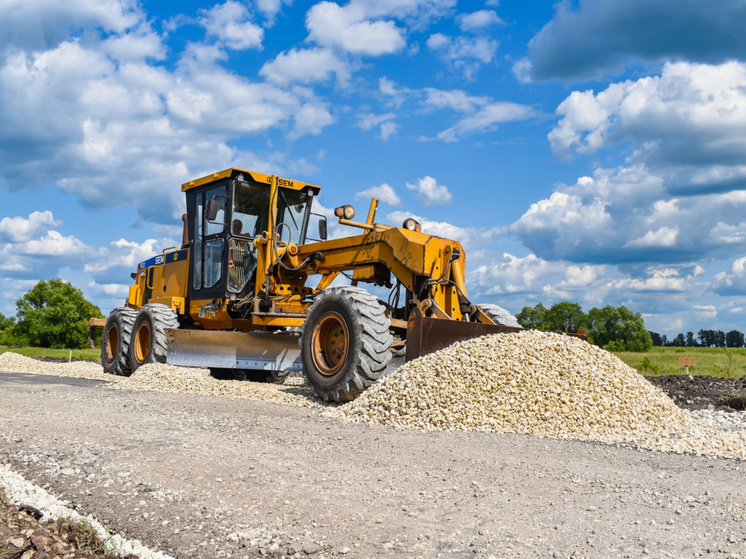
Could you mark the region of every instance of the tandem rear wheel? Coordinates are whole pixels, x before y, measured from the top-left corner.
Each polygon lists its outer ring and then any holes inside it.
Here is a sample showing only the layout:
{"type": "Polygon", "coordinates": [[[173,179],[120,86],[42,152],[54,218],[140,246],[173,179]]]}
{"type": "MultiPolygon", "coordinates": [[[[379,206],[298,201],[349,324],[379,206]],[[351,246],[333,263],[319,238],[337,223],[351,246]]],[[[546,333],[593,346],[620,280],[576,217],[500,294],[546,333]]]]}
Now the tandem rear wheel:
{"type": "Polygon", "coordinates": [[[149,363],[165,363],[167,358],[167,340],[165,330],[180,328],[176,312],[168,306],[160,304],[147,304],[141,308],[134,322],[132,330],[132,339],[129,345],[129,360],[132,373],[143,365],[149,363]]]}
{"type": "Polygon", "coordinates": [[[129,376],[132,372],[129,357],[129,349],[133,328],[138,312],[128,307],[120,307],[112,310],[108,317],[103,331],[101,349],[101,357],[103,369],[105,373],[123,376],[129,376]]]}

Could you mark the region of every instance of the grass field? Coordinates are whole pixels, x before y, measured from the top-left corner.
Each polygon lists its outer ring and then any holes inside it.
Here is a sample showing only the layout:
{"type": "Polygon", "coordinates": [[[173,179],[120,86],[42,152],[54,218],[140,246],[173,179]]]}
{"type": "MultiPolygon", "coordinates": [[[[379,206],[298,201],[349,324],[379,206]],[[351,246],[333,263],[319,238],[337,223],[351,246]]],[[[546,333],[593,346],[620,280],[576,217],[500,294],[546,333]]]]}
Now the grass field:
{"type": "Polygon", "coordinates": [[[30,347],[16,347],[0,346],[0,354],[8,351],[29,357],[35,358],[42,357],[51,357],[68,359],[72,351],[72,360],[94,359],[100,362],[100,348],[90,349],[75,349],[71,350],[65,349],[53,349],[30,347]]]}
{"type": "MultiPolygon", "coordinates": [[[[689,374],[731,378],[739,378],[746,375],[746,349],[710,348],[695,348],[655,347],[647,353],[621,352],[614,353],[627,364],[647,376],[673,375],[686,373],[684,367],[679,365],[679,358],[686,357],[695,357],[695,366],[689,368],[689,374]]],[[[63,349],[49,349],[25,347],[14,347],[0,346],[0,353],[11,351],[25,356],[37,358],[43,356],[68,359],[71,350],[63,349]]],[[[89,359],[94,359],[100,362],[100,348],[92,349],[72,350],[72,360],[89,359]]]]}
{"type": "Polygon", "coordinates": [[[643,374],[649,376],[684,374],[686,369],[678,364],[680,358],[691,357],[695,358],[695,366],[689,368],[689,375],[703,375],[730,378],[742,378],[746,373],[746,348],[690,348],[668,347],[655,347],[646,353],[620,352],[614,353],[623,361],[643,374]]]}

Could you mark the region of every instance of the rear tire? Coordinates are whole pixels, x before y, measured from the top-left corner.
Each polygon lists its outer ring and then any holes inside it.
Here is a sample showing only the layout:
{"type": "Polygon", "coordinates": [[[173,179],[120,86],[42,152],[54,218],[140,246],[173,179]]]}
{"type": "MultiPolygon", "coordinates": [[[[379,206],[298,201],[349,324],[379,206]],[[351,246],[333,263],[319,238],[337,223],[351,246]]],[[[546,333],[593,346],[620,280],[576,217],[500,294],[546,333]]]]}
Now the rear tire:
{"type": "Polygon", "coordinates": [[[105,373],[128,377],[132,371],[129,359],[129,349],[133,328],[137,315],[137,311],[127,307],[120,307],[112,310],[105,324],[102,337],[101,354],[102,365],[105,373]]]}
{"type": "Polygon", "coordinates": [[[166,305],[158,304],[149,304],[143,306],[138,314],[133,326],[131,343],[129,349],[129,359],[132,372],[136,371],[141,366],[148,363],[165,363],[167,359],[167,340],[165,330],[179,328],[178,316],[175,311],[166,305]]]}
{"type": "Polygon", "coordinates": [[[303,329],[301,348],[304,373],[316,396],[325,400],[340,402],[352,400],[384,374],[392,356],[390,349],[393,339],[390,330],[390,321],[384,309],[372,295],[362,288],[345,286],[326,289],[319,294],[310,308],[303,329]]]}

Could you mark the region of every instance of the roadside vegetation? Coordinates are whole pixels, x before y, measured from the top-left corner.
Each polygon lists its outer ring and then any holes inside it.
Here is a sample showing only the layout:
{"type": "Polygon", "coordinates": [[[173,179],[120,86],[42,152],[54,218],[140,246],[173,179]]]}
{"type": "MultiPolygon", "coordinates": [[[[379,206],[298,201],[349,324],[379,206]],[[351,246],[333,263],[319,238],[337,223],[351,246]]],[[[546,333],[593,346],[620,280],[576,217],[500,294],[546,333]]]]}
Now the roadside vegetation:
{"type": "Polygon", "coordinates": [[[742,378],[746,373],[746,349],[740,348],[662,347],[654,347],[649,351],[644,353],[632,352],[613,352],[621,359],[630,366],[636,369],[642,374],[648,376],[680,375],[686,372],[685,366],[679,364],[679,358],[695,358],[695,365],[689,367],[689,374],[693,376],[709,376],[725,378],[742,378]]]}

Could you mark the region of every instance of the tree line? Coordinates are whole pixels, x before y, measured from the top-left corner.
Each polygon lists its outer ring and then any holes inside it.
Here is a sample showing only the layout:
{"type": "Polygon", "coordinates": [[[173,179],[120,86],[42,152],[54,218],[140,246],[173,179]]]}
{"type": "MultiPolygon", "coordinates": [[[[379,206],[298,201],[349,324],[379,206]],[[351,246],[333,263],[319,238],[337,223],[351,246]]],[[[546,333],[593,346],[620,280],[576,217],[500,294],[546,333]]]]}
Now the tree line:
{"type": "Polygon", "coordinates": [[[695,335],[693,332],[681,333],[669,340],[665,334],[661,335],[656,332],[649,332],[654,346],[667,347],[692,347],[741,348],[746,347],[746,336],[741,332],[737,330],[732,330],[726,333],[720,330],[701,330],[695,335]]]}
{"type": "Polygon", "coordinates": [[[630,351],[641,352],[648,351],[653,345],[651,334],[646,330],[641,313],[631,311],[623,306],[615,308],[610,305],[600,308],[593,308],[586,314],[578,303],[563,301],[546,308],[541,302],[533,307],[526,306],[515,316],[522,327],[542,330],[575,333],[581,328],[587,332],[589,342],[611,351],[630,351]]]}

